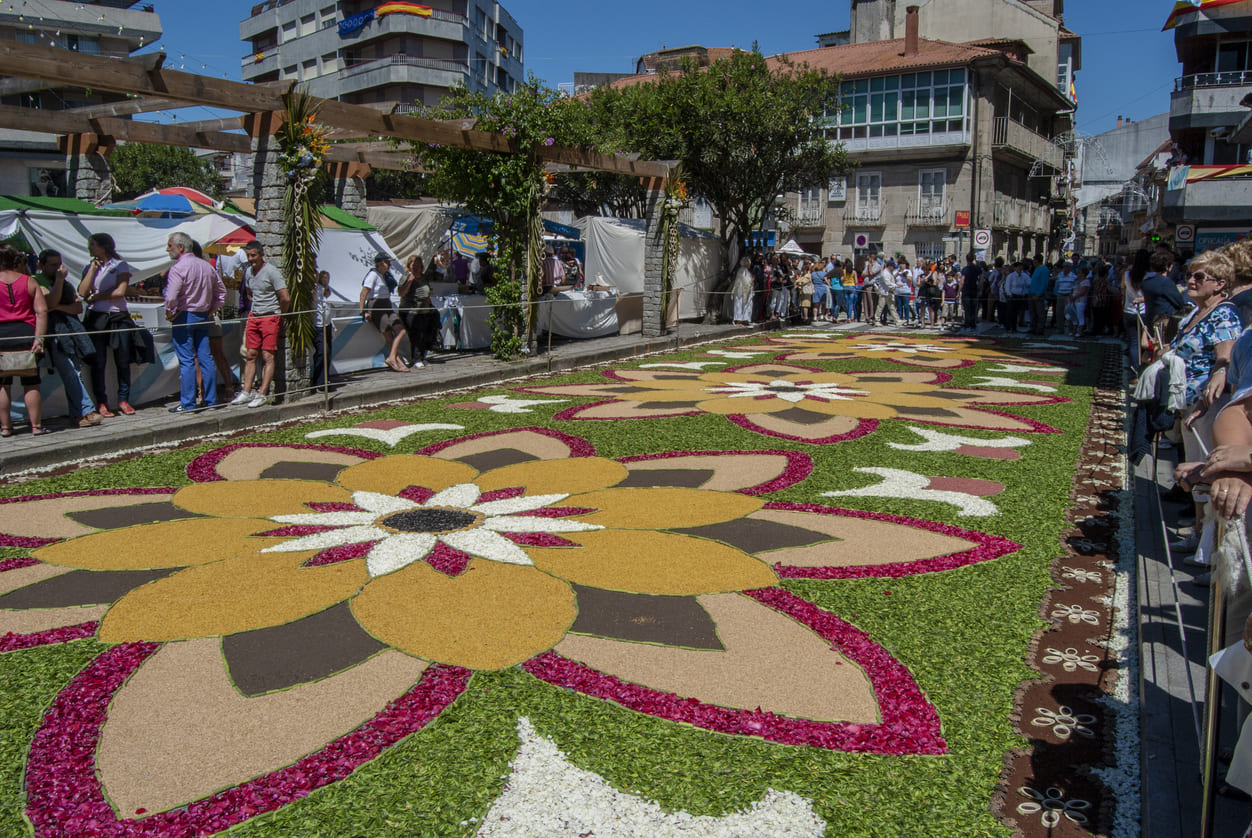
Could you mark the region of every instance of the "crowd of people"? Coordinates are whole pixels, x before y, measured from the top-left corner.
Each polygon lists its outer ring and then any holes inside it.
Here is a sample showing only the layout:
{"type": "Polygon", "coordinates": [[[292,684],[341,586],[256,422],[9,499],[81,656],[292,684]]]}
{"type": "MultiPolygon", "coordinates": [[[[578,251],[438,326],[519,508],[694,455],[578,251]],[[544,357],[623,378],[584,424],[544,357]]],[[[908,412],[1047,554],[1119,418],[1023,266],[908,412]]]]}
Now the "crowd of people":
{"type": "MultiPolygon", "coordinates": [[[[77,282],[70,279],[60,252],[48,249],[34,256],[0,244],[0,376],[0,438],[14,435],[11,388],[17,380],[32,434],[45,434],[40,377],[50,371],[62,381],[71,425],[86,428],[137,410],[131,403],[131,367],[157,360],[152,332],[135,324],[127,303],[136,293],[132,270],[108,234],[92,234],[86,241],[90,261],[77,282]]],[[[266,258],[263,246],[255,239],[242,247],[245,264],[225,279],[199,245],[184,233],[173,233],[166,243],[171,266],[144,288],[161,294],[179,369],[179,400],[170,413],[190,413],[225,405],[257,408],[272,402],[285,317],[292,313],[290,293],[280,269],[266,258]],[[243,347],[238,365],[226,360],[223,342],[223,315],[229,286],[237,288],[237,312],[243,320],[243,347]]],[[[460,293],[481,294],[496,281],[489,253],[472,258],[447,249],[436,253],[427,264],[416,254],[406,263],[403,281],[393,280],[390,256],[380,253],[362,280],[359,301],[361,318],[377,329],[384,341],[387,366],[400,372],[423,368],[438,338],[440,319],[431,297],[431,283],[455,282],[460,293]],[[391,302],[393,291],[400,297],[398,310],[391,302]],[[401,354],[407,338],[409,358],[401,354]]],[[[320,270],[314,288],[311,388],[323,388],[331,371],[328,357],[335,329],[330,307],[331,276],[320,270]]]]}
{"type": "Polygon", "coordinates": [[[980,321],[992,323],[1009,332],[1022,330],[1040,334],[1046,329],[1062,329],[1076,337],[1126,334],[1126,264],[1099,259],[1075,263],[1064,259],[1049,266],[1041,255],[1009,261],[999,257],[991,264],[977,262],[971,254],[962,267],[953,255],[940,260],[921,260],[914,266],[904,257],[888,258],[878,253],[852,260],[837,256],[797,258],[787,254],[754,253],[743,257],[730,283],[730,318],[737,326],[772,321],[806,322],[852,322],[955,331],[975,329],[980,321]]]}

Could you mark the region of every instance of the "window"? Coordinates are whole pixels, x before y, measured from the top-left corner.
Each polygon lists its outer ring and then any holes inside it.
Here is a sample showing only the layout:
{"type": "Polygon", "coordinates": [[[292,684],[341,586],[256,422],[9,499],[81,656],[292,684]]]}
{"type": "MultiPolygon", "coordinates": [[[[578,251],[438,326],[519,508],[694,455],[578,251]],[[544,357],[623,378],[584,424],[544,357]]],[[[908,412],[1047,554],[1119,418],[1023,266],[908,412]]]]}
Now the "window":
{"type": "Polygon", "coordinates": [[[944,258],[945,254],[945,246],[941,239],[926,241],[920,241],[915,244],[916,262],[927,261],[938,261],[944,258]]]}
{"type": "Polygon", "coordinates": [[[298,78],[298,69],[297,65],[291,65],[282,69],[282,78],[285,79],[298,78]]]}
{"type": "Polygon", "coordinates": [[[816,186],[800,191],[799,195],[797,221],[803,226],[814,226],[820,222],[824,208],[822,204],[822,187],[816,186]]]}
{"type": "Polygon", "coordinates": [[[881,173],[863,172],[857,174],[856,183],[856,215],[858,219],[869,220],[877,220],[881,215],[881,173]]]}
{"type": "Polygon", "coordinates": [[[846,202],[847,194],[847,181],[845,177],[841,175],[831,179],[828,185],[828,203],[833,204],[846,202]]]}
{"type": "Polygon", "coordinates": [[[488,62],[485,56],[477,52],[475,59],[475,64],[474,73],[480,84],[486,86],[488,78],[488,62]]]}
{"type": "Polygon", "coordinates": [[[313,14],[304,15],[300,20],[300,34],[305,35],[310,34],[316,30],[316,16],[313,14]]]}
{"type": "Polygon", "coordinates": [[[489,30],[487,17],[485,11],[480,7],[475,7],[475,20],[474,27],[476,31],[480,33],[485,40],[488,36],[489,30]]]}
{"type": "Polygon", "coordinates": [[[939,169],[919,170],[919,215],[936,217],[943,215],[946,186],[946,169],[939,169]]]}
{"type": "Polygon", "coordinates": [[[1218,49],[1216,71],[1220,73],[1225,72],[1240,72],[1248,69],[1249,47],[1248,42],[1222,43],[1218,49]]]}
{"type": "Polygon", "coordinates": [[[843,82],[840,91],[840,109],[836,119],[830,121],[839,125],[828,137],[839,140],[904,136],[966,130],[966,71],[962,68],[887,76],[843,82]]]}
{"type": "Polygon", "coordinates": [[[98,39],[83,36],[73,35],[68,35],[66,41],[66,47],[67,49],[85,54],[96,55],[100,55],[100,47],[98,39]]]}
{"type": "Polygon", "coordinates": [[[297,37],[297,25],[296,20],[283,25],[281,41],[286,42],[292,40],[297,37]]]}
{"type": "Polygon", "coordinates": [[[312,59],[307,61],[303,62],[301,69],[301,80],[306,80],[317,77],[317,59],[312,59]]]}

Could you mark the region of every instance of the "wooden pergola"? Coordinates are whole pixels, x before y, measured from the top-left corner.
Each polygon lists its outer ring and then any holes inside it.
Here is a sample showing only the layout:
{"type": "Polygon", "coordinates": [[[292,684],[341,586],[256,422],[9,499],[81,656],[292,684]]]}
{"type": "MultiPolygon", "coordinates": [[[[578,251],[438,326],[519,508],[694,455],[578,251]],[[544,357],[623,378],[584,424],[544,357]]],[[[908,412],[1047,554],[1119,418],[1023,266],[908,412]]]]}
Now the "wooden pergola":
{"type": "MultiPolygon", "coordinates": [[[[0,105],[0,128],[59,134],[59,145],[72,162],[94,160],[97,165],[117,142],[129,141],[231,152],[256,153],[269,149],[269,137],[283,124],[286,96],[296,87],[296,81],[258,84],[233,81],[166,69],[163,52],[127,59],[94,56],[55,47],[0,40],[0,75],[52,85],[89,88],[127,95],[126,101],[61,110],[34,110],[0,105]],[[127,119],[133,114],[201,105],[236,112],[240,116],[176,124],[160,124],[127,119]]],[[[370,138],[370,141],[333,143],[326,158],[335,181],[362,184],[359,193],[363,206],[364,194],[362,181],[373,169],[409,169],[410,156],[395,150],[385,139],[437,144],[487,153],[532,153],[552,171],[604,171],[641,178],[655,199],[673,171],[672,163],[640,160],[577,148],[546,146],[524,149],[507,136],[475,129],[475,120],[434,120],[314,97],[318,122],[331,130],[331,138],[370,138]]],[[[650,210],[647,222],[643,334],[658,336],[665,330],[661,306],[661,250],[659,213],[650,210]]],[[[263,210],[265,186],[258,189],[258,232],[265,242],[263,210]]]]}

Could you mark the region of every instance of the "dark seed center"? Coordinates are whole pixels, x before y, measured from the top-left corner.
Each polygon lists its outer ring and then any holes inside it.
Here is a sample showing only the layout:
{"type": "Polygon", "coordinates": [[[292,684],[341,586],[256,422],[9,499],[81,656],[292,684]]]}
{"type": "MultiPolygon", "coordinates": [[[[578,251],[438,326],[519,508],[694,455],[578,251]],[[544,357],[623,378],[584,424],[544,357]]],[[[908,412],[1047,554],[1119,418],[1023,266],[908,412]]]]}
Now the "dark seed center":
{"type": "Polygon", "coordinates": [[[389,515],[378,521],[381,525],[393,531],[409,533],[434,533],[449,532],[464,529],[476,523],[481,518],[477,514],[461,510],[444,508],[407,510],[389,515]]]}

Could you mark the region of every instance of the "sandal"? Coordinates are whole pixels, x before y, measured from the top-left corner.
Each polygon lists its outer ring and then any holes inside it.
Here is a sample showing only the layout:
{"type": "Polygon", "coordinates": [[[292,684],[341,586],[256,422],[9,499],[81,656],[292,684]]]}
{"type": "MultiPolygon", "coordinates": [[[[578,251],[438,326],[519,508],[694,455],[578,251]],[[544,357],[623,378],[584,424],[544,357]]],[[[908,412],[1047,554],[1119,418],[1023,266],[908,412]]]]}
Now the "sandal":
{"type": "Polygon", "coordinates": [[[0,438],[7,438],[13,436],[13,431],[12,427],[5,427],[0,429],[0,438]]]}
{"type": "Polygon", "coordinates": [[[31,436],[41,436],[50,433],[50,431],[46,429],[42,425],[38,426],[31,426],[31,436]]]}

